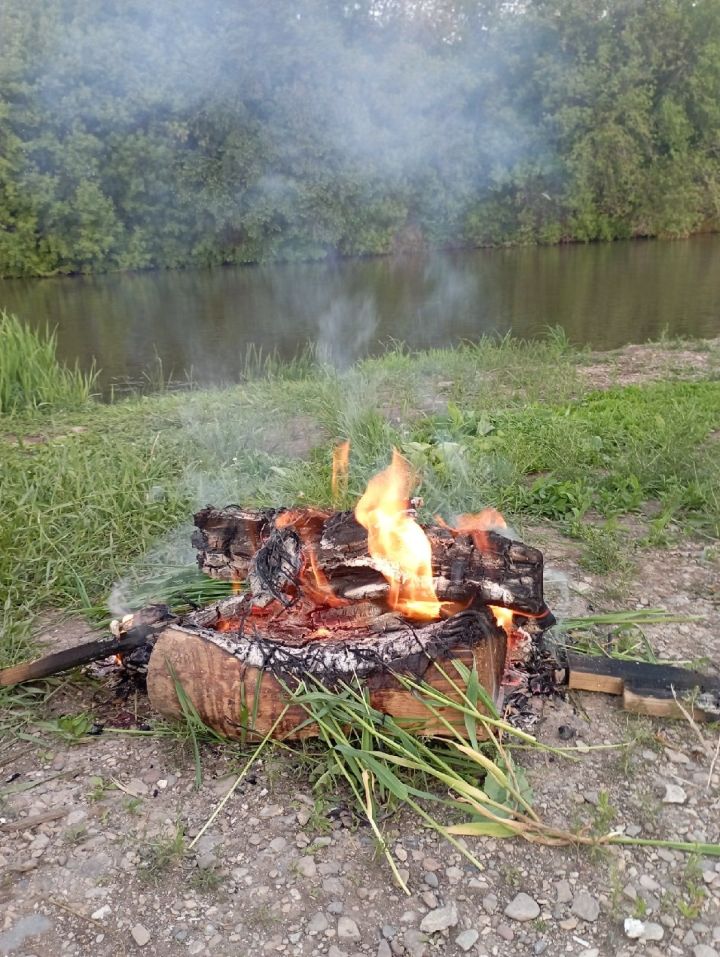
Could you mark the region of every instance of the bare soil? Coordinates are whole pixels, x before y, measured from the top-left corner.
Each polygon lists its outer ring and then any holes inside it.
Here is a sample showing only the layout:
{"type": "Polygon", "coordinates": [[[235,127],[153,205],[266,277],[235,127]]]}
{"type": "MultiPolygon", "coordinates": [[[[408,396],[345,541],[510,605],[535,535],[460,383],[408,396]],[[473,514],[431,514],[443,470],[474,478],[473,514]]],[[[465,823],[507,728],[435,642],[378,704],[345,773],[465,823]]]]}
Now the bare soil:
{"type": "Polygon", "coordinates": [[[617,386],[635,385],[672,378],[691,379],[701,379],[720,372],[720,338],[712,340],[704,340],[695,347],[664,347],[658,344],[630,345],[614,352],[592,353],[588,358],[588,364],[579,366],[578,372],[592,388],[602,389],[617,386]]]}

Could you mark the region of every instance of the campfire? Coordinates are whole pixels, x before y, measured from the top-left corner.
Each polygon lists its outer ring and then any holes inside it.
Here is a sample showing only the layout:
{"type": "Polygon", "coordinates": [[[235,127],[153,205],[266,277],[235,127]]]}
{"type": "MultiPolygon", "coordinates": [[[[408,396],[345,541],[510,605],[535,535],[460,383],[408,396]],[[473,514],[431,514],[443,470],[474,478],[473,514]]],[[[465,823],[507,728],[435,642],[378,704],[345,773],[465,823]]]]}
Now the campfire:
{"type": "MultiPolygon", "coordinates": [[[[194,541],[201,569],[210,576],[249,588],[176,621],[164,622],[148,664],[147,681],[151,702],[163,715],[180,715],[179,684],[205,723],[229,736],[269,732],[286,737],[310,735],[315,731],[302,710],[287,706],[289,695],[300,682],[314,682],[327,689],[359,681],[374,708],[409,722],[421,733],[442,733],[462,716],[457,712],[433,716],[404,679],[425,683],[459,700],[471,671],[493,701],[500,701],[504,669],[519,643],[528,643],[553,621],[544,603],[542,553],[508,537],[503,518],[493,510],[461,518],[453,528],[443,522],[424,527],[416,520],[419,501],[411,497],[417,479],[407,461],[395,451],[390,466],[372,478],[353,512],[312,508],[262,509],[234,506],[205,508],[196,514],[194,541]]],[[[336,449],[333,487],[339,491],[346,481],[348,448],[336,449]]]]}
{"type": "MultiPolygon", "coordinates": [[[[352,511],[304,508],[206,507],[196,514],[193,541],[203,573],[233,585],[233,593],[179,618],[163,605],[152,605],[111,624],[112,636],[1,671],[0,686],[36,679],[114,654],[124,673],[145,677],[150,704],[163,715],[183,718],[189,706],[210,727],[229,737],[273,735],[288,738],[312,735],[317,729],[293,699],[300,686],[336,691],[352,685],[379,712],[393,716],[420,734],[448,734],[464,720],[461,704],[471,685],[476,704],[478,687],[486,707],[500,704],[510,664],[532,652],[544,630],[554,621],[543,599],[543,560],[541,552],[512,538],[501,515],[492,509],[458,518],[452,527],[438,517],[430,526],[417,521],[421,500],[412,497],[418,479],[407,461],[396,451],[389,466],[372,478],[352,511]],[[449,708],[429,708],[419,686],[436,691],[449,708]]],[[[333,491],[336,496],[346,496],[349,447],[345,443],[334,451],[333,491]]]]}

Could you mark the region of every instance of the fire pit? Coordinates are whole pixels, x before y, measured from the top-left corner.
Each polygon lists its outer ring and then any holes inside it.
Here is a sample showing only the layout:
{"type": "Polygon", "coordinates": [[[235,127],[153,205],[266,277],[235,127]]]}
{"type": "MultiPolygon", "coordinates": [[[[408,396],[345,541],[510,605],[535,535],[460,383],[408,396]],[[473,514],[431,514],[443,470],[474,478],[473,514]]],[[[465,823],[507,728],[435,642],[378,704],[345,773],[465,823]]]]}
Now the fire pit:
{"type": "Polygon", "coordinates": [[[452,528],[440,520],[422,527],[417,520],[418,501],[410,497],[416,478],[408,463],[395,452],[391,466],[372,479],[353,512],[316,509],[204,508],[195,517],[199,567],[209,576],[234,583],[237,593],[179,618],[162,605],[152,605],[111,624],[112,635],[0,671],[0,687],[33,680],[116,654],[127,675],[139,671],[146,676],[150,702],[161,714],[181,718],[190,704],[208,726],[229,737],[263,736],[304,737],[317,732],[291,694],[302,684],[335,691],[351,686],[360,691],[374,709],[402,721],[419,734],[448,734],[464,720],[462,710],[448,705],[472,693],[474,704],[499,704],[506,663],[524,655],[553,620],[543,601],[543,554],[510,537],[502,517],[493,510],[459,518],[452,528]],[[427,706],[434,689],[445,697],[445,710],[427,706]]]}
{"type": "Polygon", "coordinates": [[[201,569],[213,577],[249,585],[249,589],[163,626],[148,663],[147,684],[151,704],[161,713],[175,718],[182,715],[179,687],[207,725],[230,737],[272,734],[283,737],[303,737],[317,732],[301,708],[287,704],[292,691],[303,681],[334,689],[353,683],[362,687],[373,707],[405,722],[420,734],[444,734],[463,717],[455,708],[434,715],[414,686],[420,681],[459,701],[466,690],[468,672],[473,672],[491,700],[499,702],[509,640],[538,633],[552,620],[543,601],[542,553],[502,534],[502,519],[495,511],[462,518],[454,529],[443,524],[421,527],[410,495],[415,478],[406,461],[396,453],[390,467],[372,479],[353,513],[314,509],[205,508],[195,516],[196,532],[193,539],[201,569]]]}

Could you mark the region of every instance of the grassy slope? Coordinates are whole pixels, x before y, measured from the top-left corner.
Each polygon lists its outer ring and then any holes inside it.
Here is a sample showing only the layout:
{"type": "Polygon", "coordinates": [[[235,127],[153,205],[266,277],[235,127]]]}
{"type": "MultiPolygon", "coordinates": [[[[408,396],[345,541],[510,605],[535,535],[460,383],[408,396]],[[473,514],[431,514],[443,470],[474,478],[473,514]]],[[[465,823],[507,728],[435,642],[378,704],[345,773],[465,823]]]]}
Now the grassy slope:
{"type": "Polygon", "coordinates": [[[676,518],[715,539],[720,533],[720,442],[706,439],[720,424],[720,385],[710,372],[704,381],[673,381],[589,393],[579,371],[584,360],[558,336],[526,346],[512,341],[411,356],[398,352],[362,363],[341,377],[303,363],[291,368],[266,368],[262,377],[232,389],[138,398],[112,406],[93,405],[70,412],[33,411],[0,418],[0,666],[27,655],[27,626],[43,608],[80,609],[105,603],[110,587],[149,546],[186,520],[193,508],[208,501],[286,504],[302,500],[326,505],[330,500],[330,451],[335,439],[349,437],[354,451],[347,505],[352,503],[372,472],[386,463],[391,446],[398,445],[421,470],[427,513],[442,511],[446,516],[495,504],[511,516],[553,519],[586,542],[589,561],[609,565],[617,558],[615,516],[654,505],[652,533],[658,541],[676,518]],[[306,459],[296,457],[304,444],[310,452],[306,459]]]}

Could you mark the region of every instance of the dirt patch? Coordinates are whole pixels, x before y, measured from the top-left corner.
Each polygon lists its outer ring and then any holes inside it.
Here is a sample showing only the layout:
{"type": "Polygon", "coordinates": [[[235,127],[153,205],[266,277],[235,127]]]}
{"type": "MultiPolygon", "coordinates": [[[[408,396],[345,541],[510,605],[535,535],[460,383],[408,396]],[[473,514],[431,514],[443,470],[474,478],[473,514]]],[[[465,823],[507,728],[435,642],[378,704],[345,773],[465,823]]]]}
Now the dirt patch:
{"type": "Polygon", "coordinates": [[[592,388],[600,389],[678,378],[691,380],[705,378],[720,371],[720,339],[704,341],[701,348],[666,348],[656,345],[630,345],[616,352],[591,354],[589,364],[578,367],[578,372],[592,388]]]}
{"type": "Polygon", "coordinates": [[[307,459],[312,451],[319,446],[327,442],[329,437],[325,429],[318,423],[316,419],[308,415],[299,414],[286,419],[280,419],[273,423],[272,431],[264,429],[254,435],[254,443],[256,448],[270,455],[282,456],[288,458],[307,459]]]}
{"type": "Polygon", "coordinates": [[[22,447],[30,447],[44,444],[87,432],[87,428],[83,426],[75,426],[64,432],[55,434],[37,433],[23,435],[8,433],[3,434],[0,439],[10,445],[22,447]]]}

